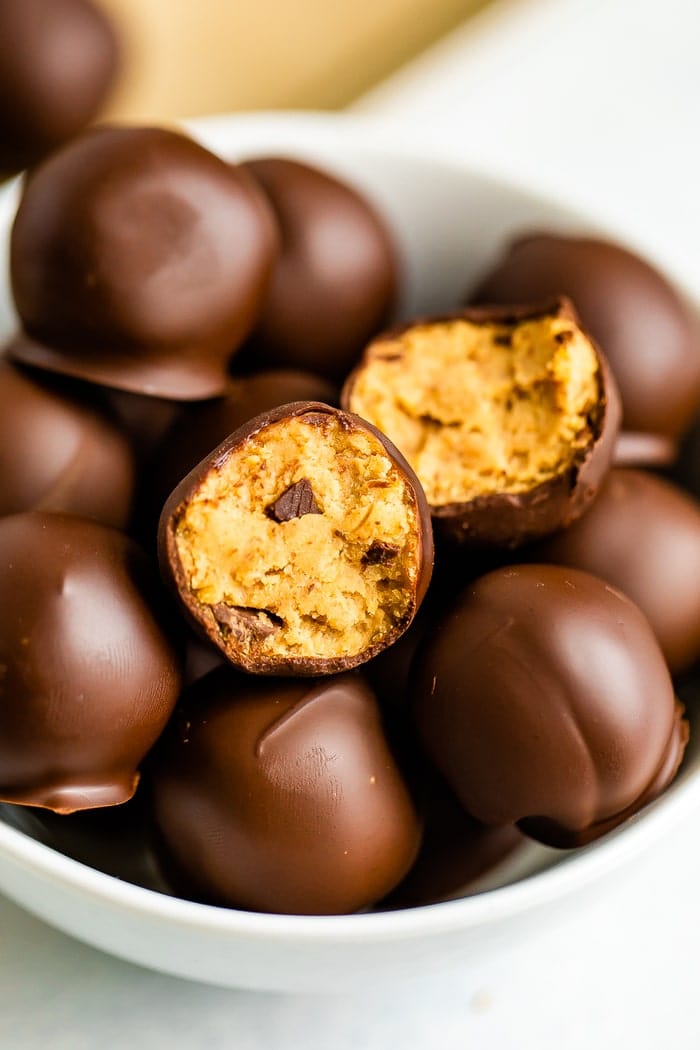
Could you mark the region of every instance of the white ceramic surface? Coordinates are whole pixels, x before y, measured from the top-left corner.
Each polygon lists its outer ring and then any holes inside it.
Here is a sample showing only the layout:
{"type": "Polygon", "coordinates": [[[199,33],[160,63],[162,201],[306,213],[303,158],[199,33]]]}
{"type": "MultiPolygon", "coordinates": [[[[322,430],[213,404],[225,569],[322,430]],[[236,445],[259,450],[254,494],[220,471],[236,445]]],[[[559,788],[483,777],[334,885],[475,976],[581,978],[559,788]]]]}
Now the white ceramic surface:
{"type": "MultiPolygon", "coordinates": [[[[0,821],[0,889],[40,917],[79,938],[116,955],[168,973],[232,987],[315,991],[340,989],[381,978],[429,972],[461,961],[478,968],[498,953],[524,943],[529,934],[552,928],[559,915],[580,911],[620,885],[627,872],[700,810],[700,753],[693,747],[680,777],[666,795],[623,828],[577,854],[561,855],[534,848],[516,868],[504,868],[499,875],[507,884],[461,900],[401,912],[332,917],[273,916],[219,909],[179,900],[104,875],[55,852],[23,832],[0,821]]],[[[205,143],[231,159],[274,152],[310,159],[351,179],[373,198],[394,227],[405,263],[404,314],[451,307],[511,233],[536,226],[569,230],[600,230],[595,215],[581,215],[520,186],[446,162],[438,162],[387,141],[386,132],[350,118],[306,115],[256,115],[200,121],[195,130],[205,143]]],[[[11,186],[0,198],[0,244],[5,245],[16,192],[11,186]]],[[[13,325],[6,287],[0,287],[0,337],[13,325]]]]}

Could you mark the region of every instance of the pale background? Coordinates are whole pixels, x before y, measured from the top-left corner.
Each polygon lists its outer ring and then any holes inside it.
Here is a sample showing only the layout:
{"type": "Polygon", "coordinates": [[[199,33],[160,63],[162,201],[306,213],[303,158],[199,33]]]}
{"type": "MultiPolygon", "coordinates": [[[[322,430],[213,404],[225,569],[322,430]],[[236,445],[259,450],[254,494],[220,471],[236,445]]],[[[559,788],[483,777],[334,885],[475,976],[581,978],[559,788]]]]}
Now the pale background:
{"type": "Polygon", "coordinates": [[[128,61],[123,79],[114,96],[108,114],[142,121],[253,108],[324,108],[344,105],[484,4],[486,0],[98,0],[113,17],[127,45],[128,61]]]}

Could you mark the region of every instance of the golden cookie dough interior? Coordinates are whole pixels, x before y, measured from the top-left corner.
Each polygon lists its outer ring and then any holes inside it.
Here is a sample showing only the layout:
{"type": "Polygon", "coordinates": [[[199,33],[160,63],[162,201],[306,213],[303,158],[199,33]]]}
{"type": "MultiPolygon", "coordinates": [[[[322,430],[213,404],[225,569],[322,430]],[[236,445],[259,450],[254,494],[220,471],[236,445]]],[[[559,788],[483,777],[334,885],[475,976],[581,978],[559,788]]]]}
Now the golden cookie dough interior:
{"type": "Polygon", "coordinates": [[[311,412],[273,423],[247,439],[207,474],[175,523],[175,539],[180,562],[195,599],[213,619],[225,648],[249,658],[332,658],[357,655],[402,625],[413,611],[422,553],[419,513],[414,492],[377,437],[335,415],[311,412]]]}
{"type": "Polygon", "coordinates": [[[417,325],[395,337],[376,340],[367,350],[364,367],[360,368],[350,394],[349,410],[372,422],[396,444],[415,470],[433,507],[466,502],[480,496],[527,491],[567,470],[592,439],[600,410],[600,380],[597,356],[589,340],[570,318],[548,315],[512,324],[477,324],[463,319],[417,325]]]}

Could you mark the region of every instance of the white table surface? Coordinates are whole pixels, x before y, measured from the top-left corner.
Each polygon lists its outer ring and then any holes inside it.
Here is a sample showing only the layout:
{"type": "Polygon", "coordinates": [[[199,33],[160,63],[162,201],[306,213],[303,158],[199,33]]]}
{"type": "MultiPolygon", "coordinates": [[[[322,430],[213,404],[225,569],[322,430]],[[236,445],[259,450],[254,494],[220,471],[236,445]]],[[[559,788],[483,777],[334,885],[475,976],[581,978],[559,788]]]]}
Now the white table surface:
{"type": "MultiPolygon", "coordinates": [[[[443,1050],[583,1050],[616,1048],[694,1050],[700,1045],[697,964],[700,936],[700,831],[698,835],[677,834],[664,851],[631,874],[627,884],[605,895],[595,906],[480,974],[477,982],[458,971],[341,997],[279,996],[221,990],[168,978],[115,960],[70,940],[0,899],[0,1050],[137,1050],[155,1048],[366,1050],[439,1048],[443,1050]]],[[[516,174],[569,199],[594,206],[700,285],[700,211],[695,200],[700,178],[698,107],[700,96],[700,3],[688,0],[502,0],[357,104],[356,110],[384,118],[433,150],[516,174]]]]}

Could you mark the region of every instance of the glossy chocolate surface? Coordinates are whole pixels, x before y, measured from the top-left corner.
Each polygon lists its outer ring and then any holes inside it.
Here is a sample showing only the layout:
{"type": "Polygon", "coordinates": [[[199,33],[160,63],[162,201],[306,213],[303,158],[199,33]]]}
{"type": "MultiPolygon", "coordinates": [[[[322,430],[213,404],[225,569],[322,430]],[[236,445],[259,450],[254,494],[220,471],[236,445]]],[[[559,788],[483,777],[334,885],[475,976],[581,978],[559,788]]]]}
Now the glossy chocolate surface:
{"type": "Polygon", "coordinates": [[[150,838],[151,825],[149,813],[144,804],[144,791],[138,791],[128,803],[70,814],[56,814],[48,810],[0,803],[0,819],[53,849],[81,863],[119,879],[160,892],[170,894],[174,893],[157,862],[150,838]]]}
{"type": "Polygon", "coordinates": [[[597,575],[623,592],[636,603],[649,620],[672,672],[677,673],[687,669],[700,654],[700,505],[687,494],[665,480],[639,470],[614,469],[609,475],[589,511],[568,529],[538,545],[533,554],[535,560],[567,565],[597,575]]]}
{"type": "Polygon", "coordinates": [[[417,907],[478,892],[480,884],[499,865],[518,850],[527,841],[522,832],[514,826],[489,827],[478,822],[467,813],[444,782],[431,770],[425,769],[421,784],[421,796],[424,826],[422,843],[417,858],[407,875],[382,903],[382,907],[388,909],[417,907]]]}
{"type": "Polygon", "coordinates": [[[470,815],[487,824],[519,823],[526,833],[552,846],[574,846],[597,837],[652,799],[670,782],[681,760],[688,732],[662,654],[646,618],[629,599],[592,575],[552,565],[512,566],[486,575],[467,588],[419,650],[413,668],[415,716],[418,732],[429,753],[470,815]]]}
{"type": "Polygon", "coordinates": [[[613,461],[615,467],[637,467],[660,468],[667,467],[673,464],[678,455],[679,449],[678,442],[674,439],[661,434],[657,434],[623,430],[619,432],[616,440],[613,461]]]}
{"type": "MultiPolygon", "coordinates": [[[[163,576],[176,591],[184,609],[198,629],[223,652],[233,665],[248,672],[262,674],[330,674],[348,670],[370,659],[398,639],[409,626],[425,595],[431,576],[433,561],[433,546],[430,516],[424,494],[413,471],[388,439],[363,419],[319,402],[307,401],[281,406],[248,421],[198,464],[173,492],[163,508],[159,529],[159,554],[163,576]],[[405,575],[401,583],[406,609],[402,618],[356,653],[345,652],[343,638],[338,638],[338,650],[335,656],[313,654],[299,655],[293,651],[283,655],[267,652],[264,645],[265,638],[274,632],[280,615],[257,608],[214,607],[201,601],[193,589],[189,573],[183,563],[178,544],[178,537],[182,522],[193,502],[201,498],[202,489],[224,469],[232,456],[239,454],[249,440],[264,434],[273,426],[298,419],[322,432],[328,421],[334,423],[352,439],[353,434],[367,434],[378,441],[389,472],[396,471],[406,492],[407,506],[416,523],[408,536],[416,551],[417,570],[414,578],[405,575]]],[[[334,583],[327,583],[316,576],[311,580],[300,575],[297,583],[299,601],[319,585],[324,589],[326,601],[334,594],[334,583]]],[[[363,565],[381,564],[385,553],[380,541],[365,552],[363,565]]],[[[251,479],[268,469],[256,453],[251,462],[251,479]]],[[[261,559],[260,574],[280,574],[280,569],[266,566],[263,549],[256,553],[261,559]]],[[[337,459],[338,476],[348,471],[346,450],[337,459]]],[[[202,547],[209,543],[210,532],[206,529],[196,541],[202,547]]],[[[337,599],[343,603],[347,596],[338,590],[337,599]]],[[[346,538],[349,545],[355,540],[351,530],[346,538]]],[[[378,495],[385,482],[376,481],[378,495]]],[[[271,505],[265,508],[265,517],[270,518],[271,505]]],[[[393,548],[386,553],[390,560],[396,552],[393,548]]],[[[328,637],[339,633],[329,626],[328,637]]],[[[315,478],[309,478],[310,485],[315,487],[315,478]]],[[[341,528],[333,535],[344,536],[341,528]]],[[[285,565],[282,576],[290,575],[285,565]]],[[[222,559],[230,552],[221,550],[222,559]]],[[[350,458],[355,454],[348,445],[350,458]]]]}
{"type": "Polygon", "coordinates": [[[183,409],[183,404],[173,400],[148,396],[126,391],[103,387],[98,391],[102,409],[115,418],[120,428],[128,439],[138,459],[141,466],[147,463],[166,432],[172,425],[183,409]]]}
{"type": "Polygon", "coordinates": [[[51,150],[80,131],[98,112],[114,79],[118,58],[118,47],[112,27],[100,6],[87,0],[2,0],[0,7],[0,173],[16,171],[33,164],[51,150]]]}
{"type": "Polygon", "coordinates": [[[247,161],[242,166],[256,179],[268,198],[278,220],[282,240],[281,253],[275,265],[271,286],[247,356],[252,368],[267,366],[303,369],[340,380],[355,363],[366,342],[387,322],[393,305],[398,281],[395,251],[390,235],[380,216],[358,192],[336,178],[316,168],[280,157],[247,161]]]}
{"type": "Polygon", "coordinates": [[[251,329],[265,294],[276,249],[276,231],[270,208],[251,176],[227,164],[182,134],[158,128],[106,128],[90,131],[60,149],[34,171],[26,185],[11,234],[11,278],[15,303],[26,333],[12,346],[13,357],[26,363],[136,393],[186,400],[215,396],[225,391],[227,360],[251,329]]]}
{"type": "Polygon", "coordinates": [[[156,752],[152,773],[153,808],[167,865],[195,897],[216,903],[263,911],[308,914],[352,912],[368,906],[385,895],[404,875],[417,853],[421,830],[416,809],[387,743],[374,696],[359,676],[347,674],[318,681],[256,679],[223,669],[206,676],[187,692],[184,704],[156,752]]]}
{"type": "Polygon", "coordinates": [[[76,517],[34,512],[0,519],[0,734],[0,800],[66,812],[121,803],[132,797],[139,779],[137,767],[164,728],[177,699],[181,681],[179,659],[166,631],[158,582],[142,553],[128,538],[117,531],[76,517]]]}
{"type": "Polygon", "coordinates": [[[641,258],[618,245],[590,238],[573,238],[549,234],[533,234],[514,241],[501,260],[470,295],[471,302],[504,304],[533,301],[543,297],[563,294],[571,298],[584,326],[591,332],[607,358],[620,389],[625,429],[677,437],[686,429],[700,402],[700,335],[698,327],[674,289],[658,271],[641,258]]]}
{"type": "Polygon", "coordinates": [[[22,369],[5,360],[0,360],[0,516],[31,510],[60,511],[86,517],[114,527],[124,527],[128,521],[136,482],[134,457],[128,442],[115,425],[80,396],[36,371],[22,369]]]}

